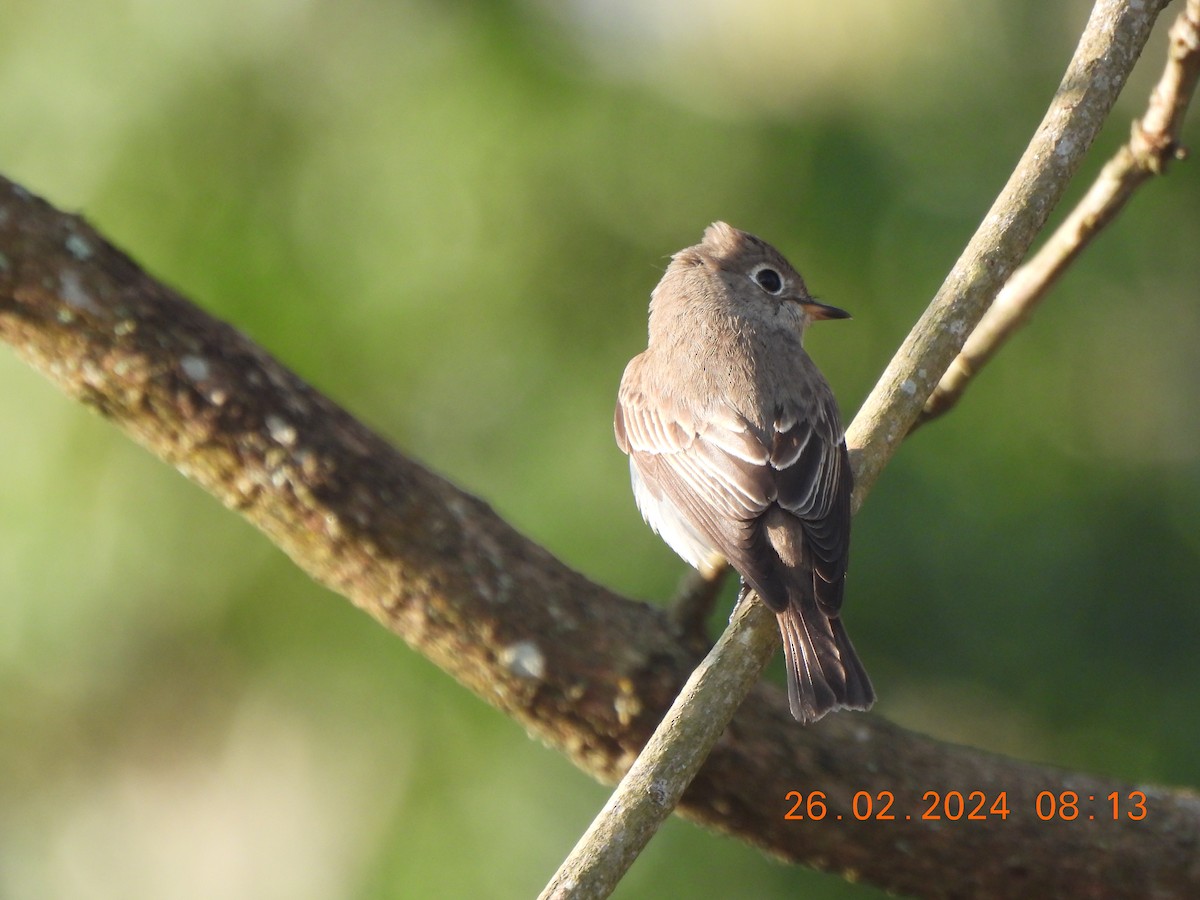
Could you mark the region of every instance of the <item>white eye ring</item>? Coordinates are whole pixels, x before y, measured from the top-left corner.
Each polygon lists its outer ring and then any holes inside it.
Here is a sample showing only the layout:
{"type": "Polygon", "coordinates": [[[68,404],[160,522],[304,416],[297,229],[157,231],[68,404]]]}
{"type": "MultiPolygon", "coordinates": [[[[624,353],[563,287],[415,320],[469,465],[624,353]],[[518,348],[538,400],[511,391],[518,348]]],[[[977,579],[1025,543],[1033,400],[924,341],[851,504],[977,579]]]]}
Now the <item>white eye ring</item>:
{"type": "Polygon", "coordinates": [[[750,279],[761,289],[773,296],[777,296],[784,290],[784,279],[777,269],[769,264],[764,263],[755,267],[749,274],[750,279]]]}

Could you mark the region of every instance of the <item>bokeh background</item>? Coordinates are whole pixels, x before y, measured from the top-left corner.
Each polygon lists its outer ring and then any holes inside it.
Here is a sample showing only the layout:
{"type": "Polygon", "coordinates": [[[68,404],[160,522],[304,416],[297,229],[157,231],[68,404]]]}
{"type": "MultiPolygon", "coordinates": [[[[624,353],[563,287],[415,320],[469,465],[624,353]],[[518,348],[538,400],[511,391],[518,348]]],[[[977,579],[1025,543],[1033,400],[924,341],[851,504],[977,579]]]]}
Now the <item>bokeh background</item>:
{"type": "MultiPolygon", "coordinates": [[[[776,0],[423,0],[7,1],[0,13],[0,171],[63,207],[79,210],[149,269],[246,333],[416,457],[493,504],[521,530],[594,579],[655,604],[670,596],[683,567],[639,520],[610,430],[615,389],[625,361],[644,346],[646,301],[669,256],[720,217],[780,245],[820,297],[854,311],[854,320],[816,328],[809,343],[850,417],[976,227],[1040,119],[1090,10],[1087,2],[911,0],[902,4],[776,0]]],[[[338,598],[312,584],[250,527],[0,350],[0,897],[127,898],[533,897],[602,803],[606,792],[338,598]]],[[[949,417],[914,436],[885,473],[856,523],[847,621],[881,695],[878,713],[945,739],[1137,782],[1199,782],[1200,484],[1200,177],[1189,162],[1143,192],[949,417]]],[[[673,820],[636,865],[616,896],[875,897],[877,890],[767,860],[753,849],[673,820]]],[[[1085,179],[1124,138],[1162,64],[1162,27],[1083,172],[1085,179]]]]}

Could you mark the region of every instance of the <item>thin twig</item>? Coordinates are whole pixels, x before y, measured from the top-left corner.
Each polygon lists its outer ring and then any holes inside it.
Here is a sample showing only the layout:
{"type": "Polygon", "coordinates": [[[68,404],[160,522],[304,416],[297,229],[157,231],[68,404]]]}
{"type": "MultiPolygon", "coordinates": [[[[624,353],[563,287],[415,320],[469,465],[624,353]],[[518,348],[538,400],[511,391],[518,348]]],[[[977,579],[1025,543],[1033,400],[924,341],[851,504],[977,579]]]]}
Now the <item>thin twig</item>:
{"type": "MultiPolygon", "coordinates": [[[[1147,41],[1158,12],[1158,6],[1118,0],[1098,0],[1057,93],[1018,166],[943,285],[882,376],[847,432],[855,467],[855,505],[857,509],[921,411],[925,401],[1007,277],[1019,263],[1063,192],[1106,118],[1147,41]]],[[[650,745],[669,748],[675,774],[673,783],[658,782],[649,790],[643,765],[634,766],[547,886],[545,895],[558,899],[607,897],[674,806],[746,693],[732,694],[715,672],[764,667],[766,658],[747,660],[739,642],[722,639],[704,662],[710,677],[691,679],[651,739],[650,745]],[[721,726],[696,729],[697,721],[721,726]]],[[[773,616],[755,616],[747,640],[758,646],[776,638],[773,616]]]]}
{"type": "Polygon", "coordinates": [[[759,680],[762,670],[779,647],[774,635],[775,617],[756,601],[738,602],[728,627],[707,657],[694,671],[664,718],[671,728],[659,727],[609,800],[541,894],[540,900],[606,897],[674,809],[708,754],[680,754],[679,745],[711,747],[722,734],[739,703],[726,704],[715,717],[696,715],[691,706],[696,696],[706,694],[743,698],[759,680]]]}
{"type": "Polygon", "coordinates": [[[1155,176],[1163,174],[1171,160],[1185,155],[1180,143],[1185,114],[1200,76],[1200,0],[1189,0],[1169,31],[1168,59],[1163,75],[1150,96],[1148,108],[1142,119],[1133,123],[1131,137],[1104,167],[1091,188],[1030,261],[1017,270],[1007,282],[929,398],[914,429],[952,409],[977,373],[1028,320],[1057,280],[1091,242],[1116,217],[1137,189],[1155,176]]]}

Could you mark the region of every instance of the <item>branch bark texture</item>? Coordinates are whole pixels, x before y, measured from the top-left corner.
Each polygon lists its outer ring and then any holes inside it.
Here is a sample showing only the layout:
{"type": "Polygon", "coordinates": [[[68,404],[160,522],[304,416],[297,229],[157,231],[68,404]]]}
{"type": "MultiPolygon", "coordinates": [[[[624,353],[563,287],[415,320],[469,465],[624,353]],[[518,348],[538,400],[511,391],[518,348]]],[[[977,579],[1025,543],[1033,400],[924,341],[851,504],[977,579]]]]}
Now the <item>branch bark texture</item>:
{"type": "MultiPolygon", "coordinates": [[[[344,595],[468,687],[603,782],[614,782],[628,767],[703,653],[680,640],[664,612],[613,594],[569,569],[506,525],[484,504],[407,459],[228,325],[214,319],[144,273],[78,217],[58,212],[13,183],[0,179],[0,337],[65,392],[93,408],[263,530],[317,581],[344,595]]],[[[1075,774],[937,742],[869,715],[831,717],[809,728],[796,728],[781,690],[760,684],[752,691],[684,797],[679,810],[695,821],[740,837],[781,858],[851,875],[895,891],[929,897],[1061,895],[1105,895],[1117,885],[1179,897],[1200,892],[1200,800],[1192,794],[1075,774]],[[1034,798],[1065,785],[1084,793],[1146,791],[1150,813],[1145,820],[1053,825],[1036,820],[1034,798]],[[833,810],[848,811],[856,792],[893,792],[902,811],[896,821],[787,821],[788,791],[824,791],[833,810]],[[1007,791],[1012,816],[969,824],[922,820],[924,791],[1007,791]]]]}

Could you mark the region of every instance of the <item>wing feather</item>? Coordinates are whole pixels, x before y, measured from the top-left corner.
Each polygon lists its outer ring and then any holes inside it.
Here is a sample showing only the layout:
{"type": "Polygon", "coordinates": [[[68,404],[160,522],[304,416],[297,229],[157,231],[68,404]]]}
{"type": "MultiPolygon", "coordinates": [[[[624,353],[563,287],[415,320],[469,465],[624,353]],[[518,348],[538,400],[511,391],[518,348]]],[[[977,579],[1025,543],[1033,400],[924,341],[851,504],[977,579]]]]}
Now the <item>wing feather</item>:
{"type": "Polygon", "coordinates": [[[775,503],[799,520],[813,573],[816,599],[827,616],[840,610],[847,561],[850,514],[850,467],[832,396],[825,403],[811,402],[779,410],[769,428],[758,427],[728,408],[718,414],[706,413],[702,422],[688,410],[630,387],[628,374],[619,393],[615,422],[618,444],[630,457],[635,479],[642,482],[640,505],[643,515],[677,552],[694,565],[698,542],[726,558],[774,607],[781,601],[780,562],[758,524],[763,514],[775,503]],[[671,509],[647,508],[665,501],[671,509]],[[673,524],[673,513],[685,521],[673,524]]]}
{"type": "Polygon", "coordinates": [[[793,425],[790,429],[776,431],[771,463],[778,468],[778,503],[801,521],[811,562],[815,575],[814,586],[819,604],[826,615],[836,615],[840,609],[848,560],[852,479],[847,450],[840,428],[836,409],[830,396],[825,403],[815,405],[810,416],[779,416],[776,423],[793,425]]]}

